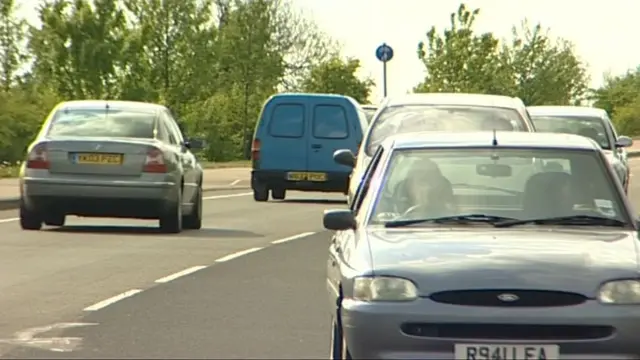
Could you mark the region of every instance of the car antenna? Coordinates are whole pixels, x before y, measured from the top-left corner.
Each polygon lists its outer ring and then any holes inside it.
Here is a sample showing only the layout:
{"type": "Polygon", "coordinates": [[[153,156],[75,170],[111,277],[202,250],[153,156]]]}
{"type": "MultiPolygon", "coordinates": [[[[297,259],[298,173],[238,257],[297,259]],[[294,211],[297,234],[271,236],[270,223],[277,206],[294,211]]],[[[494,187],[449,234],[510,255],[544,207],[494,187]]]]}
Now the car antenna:
{"type": "Polygon", "coordinates": [[[493,136],[492,145],[494,146],[498,146],[498,143],[496,135],[496,129],[493,129],[493,136]]]}

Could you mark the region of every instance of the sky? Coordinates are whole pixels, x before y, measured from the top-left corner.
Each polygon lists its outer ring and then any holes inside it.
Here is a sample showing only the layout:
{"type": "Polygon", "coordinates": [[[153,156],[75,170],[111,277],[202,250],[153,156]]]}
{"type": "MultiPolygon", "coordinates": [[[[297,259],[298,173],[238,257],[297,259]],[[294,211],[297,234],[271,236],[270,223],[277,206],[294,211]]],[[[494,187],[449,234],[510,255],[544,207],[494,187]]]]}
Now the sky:
{"type": "MultiPolygon", "coordinates": [[[[460,2],[456,0],[290,0],[307,16],[313,19],[321,29],[342,44],[343,55],[359,58],[362,63],[362,70],[359,75],[371,77],[377,84],[371,98],[374,103],[382,97],[382,65],[375,57],[375,49],[384,41],[394,49],[394,57],[388,64],[387,90],[389,95],[406,93],[424,78],[424,67],[417,57],[416,52],[418,42],[426,39],[426,33],[432,25],[440,29],[448,25],[450,13],[456,11],[460,2]]],[[[540,22],[544,28],[549,28],[552,36],[564,38],[574,43],[578,56],[587,64],[592,86],[600,86],[604,73],[621,74],[640,65],[640,48],[637,44],[637,36],[640,32],[640,23],[637,16],[640,11],[640,0],[596,0],[592,1],[560,0],[466,0],[468,7],[482,9],[475,27],[480,32],[492,31],[498,38],[510,38],[512,25],[518,25],[525,17],[532,24],[540,22]]],[[[40,0],[16,0],[20,7],[19,13],[35,24],[37,20],[36,8],[40,0]]]]}

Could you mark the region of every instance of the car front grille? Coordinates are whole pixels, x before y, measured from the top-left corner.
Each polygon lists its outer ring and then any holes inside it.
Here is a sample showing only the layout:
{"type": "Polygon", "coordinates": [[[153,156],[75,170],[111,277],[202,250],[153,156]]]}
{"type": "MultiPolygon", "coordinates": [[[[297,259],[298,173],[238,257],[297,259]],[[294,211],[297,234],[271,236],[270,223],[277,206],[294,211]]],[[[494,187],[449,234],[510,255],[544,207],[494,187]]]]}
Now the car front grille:
{"type": "Polygon", "coordinates": [[[615,329],[609,326],[589,325],[550,325],[471,323],[406,323],[401,325],[401,331],[408,335],[420,337],[477,340],[541,340],[556,341],[573,340],[588,340],[608,338],[614,334],[615,329]]]}
{"type": "Polygon", "coordinates": [[[555,291],[531,290],[509,290],[501,289],[499,290],[468,290],[446,291],[431,294],[430,299],[436,302],[455,305],[497,307],[554,307],[578,305],[585,302],[589,299],[583,295],[569,292],[555,291]]]}

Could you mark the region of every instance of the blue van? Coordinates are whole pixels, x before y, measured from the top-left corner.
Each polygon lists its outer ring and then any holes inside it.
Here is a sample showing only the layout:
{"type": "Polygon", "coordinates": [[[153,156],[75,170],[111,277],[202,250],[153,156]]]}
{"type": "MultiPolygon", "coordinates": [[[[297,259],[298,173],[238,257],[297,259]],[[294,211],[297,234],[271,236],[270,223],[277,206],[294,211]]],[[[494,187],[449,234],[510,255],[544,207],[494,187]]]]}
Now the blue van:
{"type": "Polygon", "coordinates": [[[349,149],[356,154],[363,137],[363,131],[367,125],[366,116],[357,102],[352,97],[330,94],[282,93],[270,97],[265,103],[255,130],[252,146],[252,168],[251,183],[255,201],[268,201],[270,191],[273,199],[281,200],[285,198],[287,190],[331,192],[347,192],[351,167],[337,164],[333,158],[334,150],[349,149]]]}

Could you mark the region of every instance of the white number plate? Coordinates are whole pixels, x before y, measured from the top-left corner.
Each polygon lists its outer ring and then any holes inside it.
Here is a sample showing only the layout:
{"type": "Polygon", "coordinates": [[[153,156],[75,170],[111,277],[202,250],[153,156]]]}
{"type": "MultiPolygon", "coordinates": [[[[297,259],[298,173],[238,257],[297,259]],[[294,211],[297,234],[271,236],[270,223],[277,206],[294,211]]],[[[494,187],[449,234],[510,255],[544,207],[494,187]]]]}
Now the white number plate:
{"type": "Polygon", "coordinates": [[[536,360],[559,359],[559,346],[555,345],[521,345],[499,344],[455,344],[455,360],[536,360]]]}

